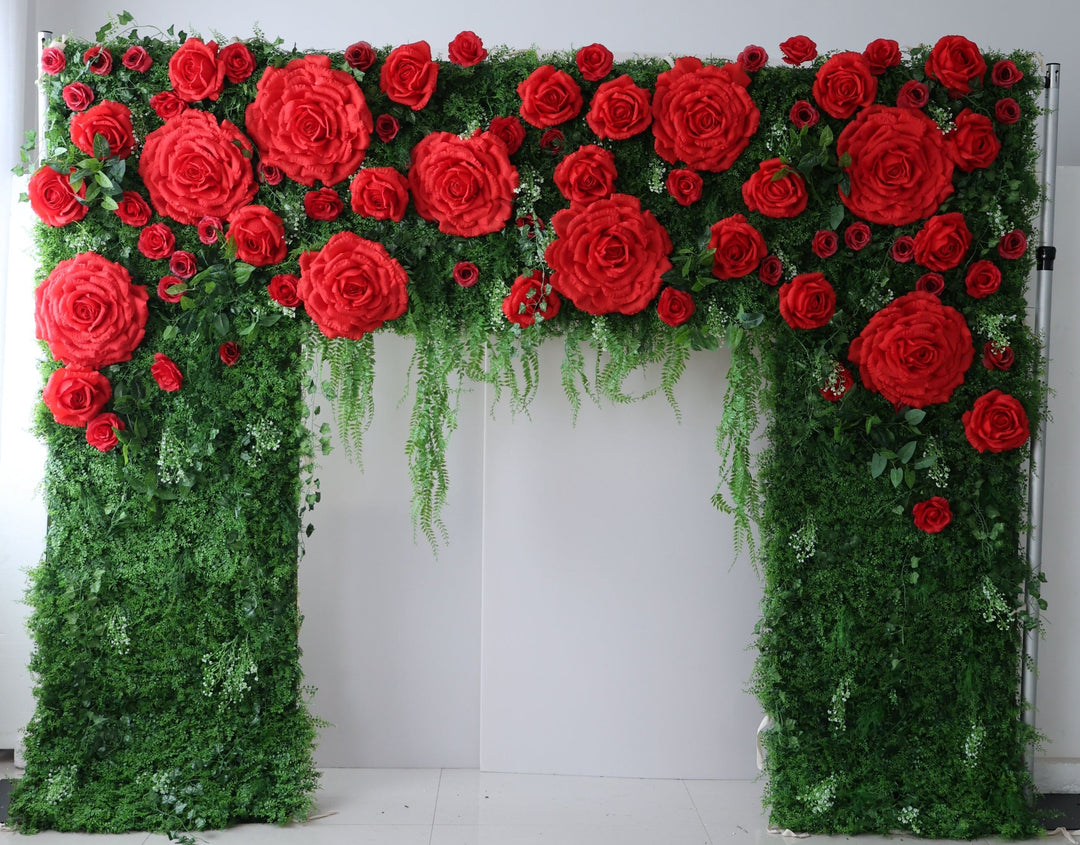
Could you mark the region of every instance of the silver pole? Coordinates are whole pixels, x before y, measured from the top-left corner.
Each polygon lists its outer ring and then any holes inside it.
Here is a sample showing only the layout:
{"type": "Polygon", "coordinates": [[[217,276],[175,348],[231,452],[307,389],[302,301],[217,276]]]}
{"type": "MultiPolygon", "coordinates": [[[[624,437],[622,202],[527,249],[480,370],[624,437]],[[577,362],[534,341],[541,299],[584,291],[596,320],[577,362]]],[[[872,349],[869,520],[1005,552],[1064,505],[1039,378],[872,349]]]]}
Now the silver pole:
{"type": "Polygon", "coordinates": [[[47,158],[48,154],[46,147],[46,134],[48,102],[42,83],[43,72],[41,68],[41,57],[45,49],[53,40],[53,31],[38,31],[38,86],[37,145],[38,162],[39,166],[47,158]]]}
{"type": "MultiPolygon", "coordinates": [[[[1037,251],[1034,326],[1040,345],[1040,363],[1048,383],[1051,306],[1051,291],[1055,250],[1053,243],[1054,211],[1054,194],[1057,153],[1057,135],[1060,63],[1048,63],[1046,72],[1044,102],[1045,119],[1043,143],[1043,183],[1044,193],[1040,222],[1040,245],[1037,251]]],[[[1037,431],[1032,439],[1029,469],[1029,532],[1027,540],[1027,557],[1033,578],[1041,573],[1042,551],[1046,417],[1044,413],[1040,418],[1037,431]]],[[[1034,728],[1036,723],[1036,692],[1039,631],[1036,626],[1025,631],[1022,679],[1022,696],[1027,708],[1023,714],[1024,722],[1034,728]]],[[[1037,622],[1041,610],[1035,597],[1028,591],[1025,596],[1027,613],[1037,622]]],[[[1035,749],[1029,746],[1026,751],[1029,774],[1034,778],[1035,762],[1035,749]]]]}

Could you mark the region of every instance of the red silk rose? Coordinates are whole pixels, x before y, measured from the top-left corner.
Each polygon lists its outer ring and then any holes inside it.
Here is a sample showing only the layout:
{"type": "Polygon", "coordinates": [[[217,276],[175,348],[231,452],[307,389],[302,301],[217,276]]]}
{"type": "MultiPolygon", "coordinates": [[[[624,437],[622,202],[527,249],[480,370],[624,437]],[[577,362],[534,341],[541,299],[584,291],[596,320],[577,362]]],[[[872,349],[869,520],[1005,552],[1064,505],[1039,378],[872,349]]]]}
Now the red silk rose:
{"type": "Polygon", "coordinates": [[[1015,355],[1013,349],[1009,346],[997,346],[991,341],[987,341],[984,346],[982,362],[985,368],[995,370],[1008,371],[1015,361],[1015,355]]]}
{"type": "Polygon", "coordinates": [[[229,341],[221,344],[219,348],[219,357],[223,364],[230,367],[235,365],[239,361],[240,355],[240,349],[237,343],[229,341]]]}
{"type": "Polygon", "coordinates": [[[676,327],[685,323],[691,318],[695,311],[695,305],[692,297],[689,292],[666,286],[661,292],[657,306],[657,311],[659,319],[669,326],[676,327]]]}
{"type": "Polygon", "coordinates": [[[848,226],[844,233],[844,240],[846,245],[851,249],[855,251],[859,251],[866,247],[871,241],[871,231],[868,225],[860,221],[857,221],[848,226]]]}
{"type": "Polygon", "coordinates": [[[105,376],[93,370],[71,367],[55,370],[50,376],[43,391],[43,401],[58,424],[80,427],[85,426],[102,412],[112,395],[111,384],[105,376]]]}
{"type": "Polygon", "coordinates": [[[152,59],[144,47],[137,45],[133,45],[124,52],[122,59],[122,63],[124,67],[139,73],[144,73],[152,67],[153,63],[152,59]]]}
{"type": "Polygon", "coordinates": [[[949,503],[944,497],[935,496],[928,500],[917,503],[913,507],[913,520],[916,527],[927,533],[939,533],[951,523],[952,515],[949,503]]]}
{"type": "Polygon", "coordinates": [[[791,281],[779,286],[779,310],[782,317],[791,328],[807,330],[826,326],[835,314],[836,302],[836,293],[830,282],[820,273],[806,273],[797,275],[791,281]]]}
{"type": "Polygon", "coordinates": [[[511,156],[518,152],[527,135],[519,118],[511,116],[501,116],[492,119],[488,128],[488,133],[506,146],[507,154],[511,156]]]}
{"type": "Polygon", "coordinates": [[[85,111],[93,102],[95,96],[93,91],[87,84],[80,82],[74,82],[65,86],[62,90],[62,97],[66,105],[73,111],[78,112],[85,111]]]}
{"type": "Polygon", "coordinates": [[[113,62],[113,58],[109,49],[100,45],[95,45],[86,50],[83,55],[82,59],[83,65],[88,65],[91,72],[97,75],[107,75],[111,73],[113,62]]]}
{"type": "Polygon", "coordinates": [[[400,263],[390,255],[380,243],[364,239],[348,231],[335,233],[319,251],[302,253],[299,260],[301,271],[298,294],[310,316],[325,336],[357,339],[405,313],[408,302],[406,287],[409,278],[400,263]]]}
{"type": "Polygon", "coordinates": [[[583,104],[581,91],[576,81],[568,74],[547,63],[537,68],[517,86],[517,92],[521,99],[520,116],[530,125],[540,128],[556,126],[574,118],[579,114],[583,104]]]}
{"type": "Polygon", "coordinates": [[[666,187],[670,195],[682,206],[689,206],[701,199],[703,188],[703,180],[701,176],[689,169],[674,169],[669,174],[666,180],[666,187]]]}
{"type": "Polygon", "coordinates": [[[790,218],[798,216],[807,208],[808,194],[802,176],[790,168],[780,158],[772,158],[761,163],[758,168],[742,186],[742,197],[749,210],[758,212],[770,218],[790,218]]]}
{"type": "Polygon", "coordinates": [[[1025,234],[1022,230],[1016,229],[1001,236],[997,247],[999,255],[1003,258],[1011,260],[1017,259],[1023,256],[1027,248],[1027,238],[1025,234]]]}
{"type": "Polygon", "coordinates": [[[280,184],[284,177],[284,173],[280,168],[262,161],[260,161],[256,168],[259,180],[266,185],[273,186],[280,184]]]}
{"type": "Polygon", "coordinates": [[[539,147],[552,155],[559,155],[563,150],[565,138],[561,130],[554,128],[549,128],[540,138],[539,147]]]}
{"type": "Polygon", "coordinates": [[[379,115],[375,120],[375,133],[382,143],[388,143],[396,137],[400,130],[400,122],[392,115],[385,113],[379,115]]]}
{"type": "Polygon", "coordinates": [[[836,118],[848,118],[860,108],[864,108],[873,102],[877,91],[877,81],[866,58],[861,53],[843,52],[832,56],[818,69],[812,88],[813,95],[819,106],[829,115],[836,118]]]}
{"type": "Polygon", "coordinates": [[[952,95],[961,96],[971,92],[973,81],[981,83],[986,70],[986,63],[976,44],[963,36],[951,35],[940,38],[933,48],[925,64],[925,71],[928,77],[941,83],[952,95]]]}
{"type": "Polygon", "coordinates": [[[61,227],[84,218],[89,210],[88,206],[79,202],[79,198],[85,197],[86,187],[84,182],[77,193],[70,185],[70,174],[76,171],[72,167],[69,174],[60,173],[48,166],[42,166],[30,178],[27,191],[32,209],[45,224],[54,227],[61,227]]]}
{"type": "Polygon", "coordinates": [[[653,120],[650,104],[650,91],[637,86],[629,75],[624,74],[599,86],[592,98],[586,118],[587,124],[599,138],[625,140],[646,130],[653,120]]]}
{"type": "Polygon", "coordinates": [[[1017,123],[1021,116],[1021,110],[1019,104],[1011,97],[1000,99],[995,105],[995,117],[998,122],[1004,125],[1011,125],[1017,123]]]}
{"type": "Polygon", "coordinates": [[[466,139],[444,132],[435,132],[424,137],[412,150],[408,184],[417,213],[426,220],[438,222],[440,231],[446,234],[470,237],[492,233],[503,228],[513,212],[513,199],[518,186],[518,173],[510,162],[505,145],[490,134],[478,133],[466,139]]]}
{"type": "Polygon", "coordinates": [[[758,273],[760,279],[762,283],[772,286],[777,285],[782,277],[783,273],[783,264],[777,255],[769,255],[761,262],[758,273]]]}
{"type": "Polygon", "coordinates": [[[294,308],[301,304],[298,294],[299,278],[291,274],[279,274],[272,277],[267,287],[267,291],[271,299],[283,307],[294,308]]]}
{"type": "Polygon", "coordinates": [[[213,41],[204,43],[201,39],[190,37],[182,44],[169,60],[168,73],[171,86],[179,98],[188,104],[204,99],[217,100],[223,90],[226,70],[225,65],[218,62],[218,44],[213,41]]]}
{"type": "Polygon", "coordinates": [[[202,218],[197,225],[197,231],[200,242],[204,244],[209,245],[217,242],[223,231],[223,224],[220,218],[208,215],[202,218]]]}
{"type": "Polygon", "coordinates": [[[983,259],[975,262],[969,267],[965,277],[965,287],[968,294],[975,298],[984,298],[996,292],[1001,285],[1002,277],[1000,269],[990,261],[983,259]]]}
{"type": "Polygon", "coordinates": [[[684,57],[676,60],[674,68],[658,75],[652,103],[654,147],[660,157],[671,164],[681,160],[691,169],[717,172],[729,169],[748,144],[759,125],[760,113],[747,91],[751,79],[739,65],[704,66],[698,58],[684,57]]]}
{"type": "Polygon", "coordinates": [[[965,172],[988,167],[994,162],[1001,148],[1001,144],[996,136],[991,120],[987,117],[966,108],[955,117],[955,128],[946,137],[948,152],[958,167],[965,172]]]}
{"type": "Polygon", "coordinates": [[[850,179],[850,193],[839,190],[841,201],[856,216],[873,223],[901,226],[932,215],[953,191],[952,178],[954,165],[947,152],[945,141],[936,123],[920,111],[871,104],[861,111],[841,132],[837,142],[837,155],[851,157],[846,171],[850,179]]]}
{"type": "Polygon", "coordinates": [[[474,286],[479,280],[479,269],[474,263],[467,261],[462,261],[455,264],[453,271],[453,276],[455,283],[462,287],[466,288],[474,286]]]}
{"type": "Polygon", "coordinates": [[[779,45],[782,53],[783,61],[788,64],[797,65],[817,58],[817,44],[805,35],[797,35],[787,39],[779,45]]]}
{"type": "Polygon", "coordinates": [[[597,82],[601,80],[611,72],[614,57],[611,51],[602,44],[595,43],[578,49],[575,59],[577,66],[583,77],[588,81],[597,82]]]}
{"type": "Polygon", "coordinates": [[[977,451],[997,453],[1017,448],[1026,443],[1030,435],[1029,420],[1021,403],[1014,397],[995,389],[978,398],[972,409],[965,412],[962,417],[965,434],[969,442],[977,451]]]}
{"type": "Polygon", "coordinates": [[[304,205],[305,213],[310,219],[322,221],[332,221],[337,219],[343,209],[343,203],[337,191],[331,188],[324,187],[316,191],[308,191],[304,197],[304,205]]]}
{"type": "Polygon", "coordinates": [[[908,263],[914,258],[914,238],[908,235],[904,235],[897,239],[893,244],[890,250],[890,254],[893,259],[899,263],[908,263]]]}
{"type": "Polygon", "coordinates": [[[561,300],[541,271],[535,270],[528,276],[521,276],[515,279],[510,291],[503,301],[501,309],[508,320],[524,328],[532,325],[536,322],[552,319],[557,315],[561,307],[561,300]]]}
{"type": "Polygon", "coordinates": [[[972,244],[973,237],[961,212],[953,212],[931,217],[916,235],[914,245],[914,259],[917,264],[938,272],[944,272],[959,266],[972,244]]]}
{"type": "Polygon", "coordinates": [[[830,230],[819,230],[814,234],[811,244],[812,251],[820,258],[828,258],[835,254],[838,248],[839,243],[837,234],[830,230]]]}
{"type": "Polygon", "coordinates": [[[148,314],[146,288],[132,284],[127,269],[93,252],[84,252],[72,258],[61,261],[35,291],[36,338],[46,341],[54,358],[74,367],[94,370],[129,360],[143,338],[148,314]]]}
{"type": "Polygon", "coordinates": [[[828,401],[837,403],[854,385],[854,379],[849,369],[839,362],[834,362],[833,368],[824,386],[819,388],[820,395],[828,401]]]}
{"type": "Polygon", "coordinates": [[[172,304],[179,303],[183,297],[187,289],[186,283],[181,279],[171,275],[166,275],[160,279],[157,288],[157,295],[163,301],[172,304]]]}
{"type": "Polygon", "coordinates": [[[991,78],[992,84],[999,87],[1010,88],[1023,78],[1023,73],[1020,71],[1012,60],[1003,60],[996,62],[991,72],[991,78]]]}
{"type": "Polygon", "coordinates": [[[164,91],[153,95],[148,102],[155,113],[162,121],[166,121],[171,118],[185,111],[188,107],[186,103],[182,100],[172,91],[164,91]]]}
{"type": "Polygon", "coordinates": [[[87,443],[102,452],[109,452],[119,444],[119,440],[116,434],[117,430],[122,431],[126,428],[124,423],[115,413],[100,413],[87,423],[86,436],[87,443]]]}
{"type": "Polygon", "coordinates": [[[395,169],[388,167],[373,167],[360,170],[354,178],[350,186],[351,207],[354,212],[362,216],[380,220],[392,220],[399,223],[403,218],[409,201],[408,184],[406,178],[395,169]]]}
{"type": "Polygon", "coordinates": [[[556,167],[553,174],[554,183],[562,195],[571,203],[587,203],[610,196],[614,190],[617,175],[614,155],[610,151],[594,145],[584,145],[563,159],[556,167]]]}
{"type": "Polygon", "coordinates": [[[766,255],[767,251],[764,239],[760,232],[748,223],[743,215],[736,214],[718,221],[710,227],[709,249],[714,249],[712,274],[719,279],[728,279],[745,277],[756,270],[766,255]]]}
{"type": "Polygon", "coordinates": [[[289,178],[311,188],[318,180],[331,187],[351,175],[364,159],[373,127],[372,116],[360,87],[351,74],[331,68],[329,56],[310,55],[290,62],[283,68],[267,67],[258,83],[255,100],[247,106],[245,124],[258,149],[263,163],[280,168],[289,178]]]}
{"type": "Polygon", "coordinates": [[[448,44],[448,57],[451,62],[462,67],[470,67],[478,64],[487,58],[488,52],[483,46],[481,38],[471,31],[462,31],[448,44]]]}
{"type": "Polygon", "coordinates": [[[789,118],[796,129],[802,129],[805,127],[812,127],[818,123],[820,118],[820,114],[814,106],[807,101],[803,100],[798,100],[793,105],[789,113],[789,118]]]}
{"type": "Polygon", "coordinates": [[[43,72],[52,75],[56,75],[62,72],[66,66],[66,57],[62,46],[58,46],[54,44],[43,49],[41,53],[41,68],[43,72]]]}
{"type": "Polygon", "coordinates": [[[748,45],[737,55],[737,61],[747,73],[755,72],[765,66],[768,61],[768,55],[765,49],[757,45],[748,45]]]}
{"type": "Polygon", "coordinates": [[[361,41],[352,44],[346,48],[344,55],[347,64],[351,67],[364,72],[374,65],[377,58],[375,51],[369,42],[361,41]]]}
{"type": "Polygon", "coordinates": [[[175,236],[170,228],[166,224],[158,222],[147,226],[140,231],[137,246],[140,252],[148,259],[156,260],[169,257],[175,248],[175,236]]]}
{"type": "Polygon", "coordinates": [[[943,293],[945,286],[945,281],[943,276],[938,273],[931,272],[922,275],[916,282],[915,286],[915,290],[929,293],[935,296],[939,296],[943,293]]]}
{"type": "Polygon", "coordinates": [[[615,193],[609,198],[595,201],[587,205],[575,204],[556,213],[551,222],[557,238],[546,248],[545,259],[553,271],[551,282],[556,291],[570,299],[578,309],[594,315],[613,313],[633,314],[643,310],[659,291],[663,274],[672,267],[668,257],[673,247],[667,232],[648,210],[642,210],[640,202],[635,196],[615,193]]]}
{"type": "Polygon", "coordinates": [[[162,390],[168,392],[176,392],[182,387],[183,376],[177,365],[166,355],[162,353],[155,353],[154,362],[151,366],[151,375],[162,390]]]}
{"type": "Polygon", "coordinates": [[[430,47],[425,40],[395,47],[387,57],[380,71],[380,88],[391,101],[410,107],[414,112],[426,106],[435,90],[439,67],[437,63],[432,61],[430,47]]]}
{"type": "Polygon", "coordinates": [[[233,84],[245,82],[254,72],[256,66],[254,57],[247,45],[241,42],[234,42],[222,48],[217,58],[220,65],[224,68],[225,78],[233,84]]]}
{"type": "Polygon", "coordinates": [[[172,274],[182,279],[186,280],[192,278],[197,271],[196,257],[190,252],[183,250],[177,250],[171,256],[169,262],[169,269],[172,274]]]}
{"type": "Polygon", "coordinates": [[[129,107],[121,103],[106,100],[82,113],[74,115],[71,120],[70,131],[72,143],[88,156],[94,157],[94,135],[101,135],[108,143],[109,157],[120,159],[128,158],[134,148],[134,137],[129,107]]]}
{"type": "Polygon", "coordinates": [[[921,109],[927,105],[929,101],[929,89],[925,84],[916,80],[909,80],[902,85],[897,97],[897,106],[902,108],[921,109]]]}
{"type": "Polygon", "coordinates": [[[138,171],[146,186],[156,212],[185,224],[196,224],[205,216],[225,218],[252,200],[258,189],[249,157],[252,152],[251,143],[228,120],[219,124],[209,112],[189,108],[146,136],[138,171]]]}
{"type": "Polygon", "coordinates": [[[868,44],[863,54],[869,64],[871,71],[874,75],[881,75],[889,68],[898,66],[902,60],[898,42],[891,39],[878,38],[868,44]]]}
{"type": "Polygon", "coordinates": [[[230,216],[226,239],[234,242],[236,247],[236,255],[239,260],[258,268],[283,262],[287,254],[283,221],[277,214],[265,206],[252,205],[239,209],[230,216]]]}
{"type": "Polygon", "coordinates": [[[872,316],[860,334],[850,344],[848,358],[859,367],[862,383],[869,390],[879,393],[894,405],[918,408],[949,401],[954,390],[961,384],[974,358],[974,347],[970,332],[960,312],[941,303],[937,297],[927,292],[916,291],[900,297],[872,316]]]}
{"type": "Polygon", "coordinates": [[[138,192],[125,190],[114,212],[126,226],[143,227],[149,222],[152,216],[152,211],[147,201],[138,192]]]}

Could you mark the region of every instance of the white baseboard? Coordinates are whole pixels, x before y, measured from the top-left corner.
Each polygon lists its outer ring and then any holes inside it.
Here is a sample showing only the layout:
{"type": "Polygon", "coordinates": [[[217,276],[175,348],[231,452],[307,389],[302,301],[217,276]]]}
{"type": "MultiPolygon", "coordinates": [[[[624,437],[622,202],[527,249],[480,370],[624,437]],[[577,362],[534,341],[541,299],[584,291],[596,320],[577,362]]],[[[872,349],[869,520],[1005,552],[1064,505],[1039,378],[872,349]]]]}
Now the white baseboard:
{"type": "Polygon", "coordinates": [[[1080,758],[1037,758],[1035,762],[1035,780],[1037,789],[1043,793],[1080,793],[1080,758]]]}

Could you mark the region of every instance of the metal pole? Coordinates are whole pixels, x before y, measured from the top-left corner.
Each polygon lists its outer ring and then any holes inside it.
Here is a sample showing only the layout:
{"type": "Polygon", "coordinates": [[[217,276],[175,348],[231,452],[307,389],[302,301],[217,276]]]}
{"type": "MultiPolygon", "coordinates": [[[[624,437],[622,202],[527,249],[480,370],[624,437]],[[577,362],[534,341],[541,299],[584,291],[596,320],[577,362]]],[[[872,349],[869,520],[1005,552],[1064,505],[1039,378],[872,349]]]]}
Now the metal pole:
{"type": "MultiPolygon", "coordinates": [[[[1048,63],[1046,72],[1044,101],[1045,119],[1043,145],[1043,183],[1044,193],[1040,222],[1040,245],[1037,250],[1034,326],[1040,345],[1040,364],[1048,384],[1048,375],[1051,311],[1051,291],[1055,250],[1053,243],[1054,209],[1054,193],[1057,153],[1057,134],[1060,63],[1048,63]]],[[[1037,431],[1032,439],[1029,469],[1029,532],[1027,540],[1027,556],[1032,576],[1037,578],[1041,571],[1042,551],[1046,414],[1041,414],[1037,431]]],[[[1022,681],[1022,697],[1027,706],[1023,714],[1024,722],[1034,728],[1036,723],[1036,680],[1039,637],[1038,627],[1025,630],[1022,681]]],[[[1037,622],[1040,612],[1036,598],[1028,591],[1025,596],[1027,613],[1037,622]]],[[[1028,746],[1026,753],[1029,774],[1034,778],[1035,748],[1028,746]]]]}
{"type": "Polygon", "coordinates": [[[43,52],[53,39],[53,31],[38,31],[38,86],[37,144],[38,162],[39,166],[48,156],[48,151],[46,147],[46,133],[48,102],[42,82],[43,70],[42,72],[41,57],[43,52]]]}

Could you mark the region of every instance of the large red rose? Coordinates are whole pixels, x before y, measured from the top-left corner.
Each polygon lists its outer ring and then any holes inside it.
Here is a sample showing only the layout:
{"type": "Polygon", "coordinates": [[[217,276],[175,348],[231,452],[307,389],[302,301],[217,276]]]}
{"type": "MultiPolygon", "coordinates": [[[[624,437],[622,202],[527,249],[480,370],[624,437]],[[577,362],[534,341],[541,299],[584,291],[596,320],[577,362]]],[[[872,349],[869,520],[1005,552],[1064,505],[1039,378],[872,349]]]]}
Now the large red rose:
{"type": "Polygon", "coordinates": [[[939,82],[949,90],[950,94],[958,96],[965,95],[971,92],[973,82],[977,81],[981,84],[986,68],[986,63],[976,44],[962,36],[951,35],[940,38],[933,48],[924,68],[927,76],[939,82]]]}
{"type": "Polygon", "coordinates": [[[709,248],[714,249],[712,274],[720,279],[742,278],[757,269],[762,260],[766,257],[767,251],[764,239],[760,232],[748,223],[743,215],[737,214],[721,220],[711,226],[709,248]]]}
{"type": "Polygon", "coordinates": [[[583,102],[580,88],[572,76],[548,63],[537,68],[517,86],[517,93],[521,97],[520,116],[527,122],[535,127],[542,128],[559,125],[577,116],[582,108],[583,102]]]}
{"type": "MultiPolygon", "coordinates": [[[[70,185],[70,174],[60,173],[48,166],[42,166],[30,178],[27,191],[32,209],[45,224],[54,227],[61,227],[84,218],[88,212],[88,206],[79,202],[79,198],[85,197],[86,187],[84,182],[77,193],[70,185]]],[[[73,167],[70,172],[75,172],[73,167]]]]}
{"type": "Polygon", "coordinates": [[[948,401],[956,387],[960,386],[974,358],[973,340],[961,312],[943,304],[931,293],[916,291],[898,298],[874,315],[860,334],[850,344],[848,358],[859,367],[862,383],[869,390],[879,393],[896,406],[904,405],[919,408],[948,401]]]}
{"type": "Polygon", "coordinates": [[[836,293],[830,282],[820,273],[806,273],[795,276],[791,281],[779,286],[779,312],[790,327],[797,329],[814,329],[827,325],[835,313],[836,305],[836,293]]]}
{"type": "Polygon", "coordinates": [[[634,314],[644,309],[660,290],[662,274],[672,267],[669,256],[673,246],[667,232],[648,210],[642,210],[638,198],[625,194],[616,194],[586,205],[576,204],[557,212],[551,220],[557,238],[546,248],[545,259],[553,271],[552,284],[559,293],[569,298],[579,309],[594,315],[613,313],[634,314]]]}
{"type": "Polygon", "coordinates": [[[948,154],[942,134],[936,123],[922,112],[905,108],[871,105],[860,112],[841,132],[837,142],[837,155],[851,158],[846,169],[851,182],[849,194],[840,189],[840,199],[855,215],[870,222],[898,226],[931,216],[952,192],[953,161],[948,154]]]}
{"type": "Polygon", "coordinates": [[[310,187],[318,180],[331,187],[351,175],[364,159],[373,127],[373,119],[360,87],[350,74],[331,68],[330,57],[323,55],[310,55],[292,61],[283,68],[267,67],[258,83],[255,100],[246,108],[245,126],[258,148],[263,163],[280,168],[289,178],[310,187]]]}
{"type": "Polygon", "coordinates": [[[301,272],[298,294],[311,318],[326,337],[361,338],[364,333],[376,330],[385,322],[401,316],[406,311],[408,300],[406,286],[408,279],[405,269],[379,243],[364,239],[352,232],[340,232],[333,235],[321,250],[303,253],[299,260],[301,272]]]}
{"type": "Polygon", "coordinates": [[[749,209],[773,218],[789,218],[797,216],[805,210],[808,200],[808,194],[802,176],[790,168],[778,157],[762,162],[759,167],[742,186],[742,194],[744,201],[749,209]]]}
{"type": "Polygon", "coordinates": [[[579,148],[561,161],[554,170],[553,179],[558,190],[569,202],[587,203],[610,196],[614,190],[617,174],[614,155],[609,151],[594,145],[586,145],[579,148]]]}
{"type": "Polygon", "coordinates": [[[738,65],[704,66],[698,58],[684,57],[676,60],[674,68],[658,75],[652,103],[654,146],[658,156],[671,163],[681,160],[692,170],[722,171],[731,167],[758,128],[760,112],[746,90],[751,78],[738,65]]]}
{"type": "Polygon", "coordinates": [[[127,269],[91,251],[60,261],[35,291],[36,336],[47,343],[54,358],[74,367],[94,369],[129,360],[143,338],[148,314],[146,288],[132,284],[127,269]]]}
{"type": "Polygon", "coordinates": [[[946,137],[948,151],[958,167],[965,172],[970,172],[978,168],[987,168],[994,162],[1001,148],[1001,143],[996,136],[991,119],[966,108],[955,117],[955,128],[946,137]]]}
{"type": "Polygon", "coordinates": [[[284,260],[287,254],[283,221],[275,212],[261,205],[251,205],[240,209],[230,216],[226,239],[235,242],[237,259],[253,266],[260,267],[276,264],[284,260]]]}
{"type": "Polygon", "coordinates": [[[965,412],[962,417],[965,434],[970,444],[980,452],[1001,452],[1017,448],[1026,443],[1030,435],[1029,420],[1021,403],[1014,397],[995,389],[978,398],[972,409],[965,412]]]}
{"type": "Polygon", "coordinates": [[[350,185],[351,205],[353,211],[362,216],[383,220],[391,220],[399,222],[403,219],[408,203],[408,181],[397,170],[387,167],[365,168],[359,171],[350,185]]]}
{"type": "Polygon", "coordinates": [[[624,74],[615,79],[602,83],[592,97],[586,119],[587,124],[598,137],[619,140],[624,140],[647,129],[652,120],[649,91],[636,85],[630,76],[624,74]]]}
{"type": "Polygon", "coordinates": [[[951,509],[949,503],[944,497],[935,496],[928,500],[917,503],[913,506],[913,519],[917,528],[928,533],[939,533],[950,524],[952,517],[951,509]]]}
{"type": "Polygon", "coordinates": [[[438,222],[440,231],[447,234],[471,237],[495,232],[503,228],[513,212],[513,201],[518,185],[518,173],[510,162],[505,145],[490,134],[476,133],[466,140],[450,133],[437,132],[426,136],[412,150],[408,184],[418,214],[424,219],[438,222]]]}
{"type": "Polygon", "coordinates": [[[205,216],[224,218],[253,199],[258,188],[249,156],[253,153],[251,143],[227,120],[219,125],[211,113],[189,108],[146,136],[138,170],[146,186],[155,211],[185,224],[196,224],[205,216]]]}
{"type": "Polygon", "coordinates": [[[88,156],[94,156],[94,137],[99,134],[108,142],[109,156],[114,158],[123,159],[130,155],[134,147],[134,137],[130,110],[125,104],[107,100],[90,108],[86,111],[72,116],[70,130],[72,143],[88,156]]]}
{"type": "Polygon", "coordinates": [[[972,243],[973,238],[961,212],[952,212],[929,218],[915,237],[914,248],[914,259],[916,263],[933,271],[944,272],[959,266],[972,243]]]}
{"type": "Polygon", "coordinates": [[[848,118],[858,109],[867,107],[873,102],[877,91],[877,80],[866,57],[862,53],[842,52],[830,57],[818,70],[812,88],[813,96],[821,108],[829,115],[836,118],[848,118]]]}
{"type": "Polygon", "coordinates": [[[528,276],[521,276],[515,279],[510,291],[502,302],[502,311],[509,321],[523,327],[528,327],[539,321],[550,320],[557,315],[561,307],[561,300],[541,271],[535,270],[528,276]]]}
{"type": "Polygon", "coordinates": [[[391,101],[410,107],[415,112],[427,105],[436,88],[439,65],[432,61],[430,47],[425,40],[413,43],[401,45],[393,49],[387,57],[380,71],[380,87],[391,101]]]}
{"type": "Polygon", "coordinates": [[[43,400],[58,424],[83,427],[100,414],[112,396],[111,384],[106,377],[97,371],[73,367],[65,367],[55,371],[50,375],[43,392],[43,400]]]}
{"type": "Polygon", "coordinates": [[[187,39],[169,59],[168,72],[170,83],[177,96],[185,102],[190,103],[205,99],[217,100],[223,90],[226,71],[226,64],[218,62],[218,44],[213,41],[204,43],[201,39],[192,37],[187,39]]]}

